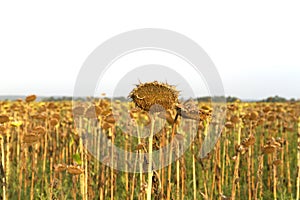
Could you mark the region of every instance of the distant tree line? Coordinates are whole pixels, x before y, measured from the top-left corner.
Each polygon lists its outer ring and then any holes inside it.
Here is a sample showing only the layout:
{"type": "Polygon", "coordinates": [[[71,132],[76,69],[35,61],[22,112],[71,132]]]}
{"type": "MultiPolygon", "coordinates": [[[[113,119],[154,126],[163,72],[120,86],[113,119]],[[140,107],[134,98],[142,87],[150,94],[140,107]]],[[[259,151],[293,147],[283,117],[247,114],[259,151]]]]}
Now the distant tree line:
{"type": "Polygon", "coordinates": [[[224,102],[224,101],[228,102],[232,102],[241,101],[239,98],[235,97],[227,96],[229,97],[219,96],[213,96],[215,97],[208,96],[204,96],[206,97],[201,97],[197,98],[197,101],[202,102],[213,102],[211,101],[218,102],[224,102]]]}
{"type": "MultiPolygon", "coordinates": [[[[283,97],[281,97],[277,95],[273,97],[269,97],[265,99],[261,100],[261,102],[296,102],[296,98],[295,100],[294,98],[289,99],[289,100],[283,97]]],[[[298,101],[299,101],[299,99],[297,100],[298,101]]]]}
{"type": "MultiPolygon", "coordinates": [[[[43,101],[48,102],[51,101],[69,101],[73,100],[73,98],[68,96],[64,96],[60,97],[45,97],[40,100],[43,101]]],[[[78,98],[78,100],[84,99],[82,98],[78,98]]]]}
{"type": "MultiPolygon", "coordinates": [[[[226,102],[237,102],[242,101],[242,100],[236,97],[230,96],[226,97],[222,96],[213,96],[215,97],[207,96],[203,96],[205,97],[200,97],[196,98],[197,101],[202,102],[213,102],[211,101],[218,102],[224,102],[226,99],[226,102]]],[[[257,100],[251,100],[249,101],[264,102],[299,102],[300,100],[300,99],[296,100],[295,98],[287,99],[283,97],[276,95],[276,96],[265,98],[267,99],[257,100]]],[[[82,100],[86,100],[86,98],[82,97],[77,97],[75,98],[67,96],[64,96],[60,97],[45,97],[40,100],[45,101],[63,101],[82,100]]],[[[122,102],[128,101],[130,99],[123,97],[114,97],[113,100],[118,100],[122,102]]],[[[105,99],[110,99],[106,97],[105,97],[105,99]]],[[[183,98],[182,101],[184,101],[183,98]]]]}

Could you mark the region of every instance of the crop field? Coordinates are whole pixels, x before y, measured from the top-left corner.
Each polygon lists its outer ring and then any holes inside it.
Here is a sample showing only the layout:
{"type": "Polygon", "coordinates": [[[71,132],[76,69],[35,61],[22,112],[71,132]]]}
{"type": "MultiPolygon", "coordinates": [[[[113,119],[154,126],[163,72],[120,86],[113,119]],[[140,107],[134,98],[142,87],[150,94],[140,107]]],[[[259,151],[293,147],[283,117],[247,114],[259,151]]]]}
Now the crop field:
{"type": "MultiPolygon", "coordinates": [[[[300,179],[300,102],[272,103],[255,102],[249,103],[242,102],[226,103],[226,118],[219,137],[213,149],[204,157],[199,157],[200,150],[213,116],[209,116],[213,110],[209,103],[197,102],[197,107],[203,116],[196,120],[191,117],[185,120],[183,114],[177,116],[175,111],[170,108],[164,113],[164,117],[160,118],[159,109],[154,112],[156,117],[152,117],[142,109],[138,109],[133,102],[111,101],[107,98],[91,98],[88,104],[77,101],[74,107],[71,101],[36,101],[36,96],[32,95],[24,99],[0,102],[0,187],[0,198],[5,199],[124,199],[211,199],[299,199],[300,179]],[[113,149],[115,145],[137,155],[143,152],[149,153],[177,140],[186,141],[186,137],[191,134],[195,136],[194,140],[186,151],[171,164],[155,170],[146,170],[141,173],[135,173],[116,170],[108,167],[106,163],[115,162],[113,166],[118,166],[118,159],[111,159],[118,156],[113,149]],[[149,125],[154,126],[153,120],[160,125],[161,129],[149,138],[134,138],[131,133],[141,134],[149,125]],[[197,130],[190,128],[189,123],[197,123],[197,130]],[[92,146],[95,151],[91,152],[85,146],[92,146]],[[114,109],[124,111],[119,113],[113,113],[114,109]],[[96,137],[100,134],[104,134],[107,138],[96,137]],[[126,118],[122,113],[129,113],[130,117],[126,118]],[[124,130],[124,126],[130,127],[124,130]]],[[[126,163],[139,171],[152,165],[150,157],[145,163],[126,163]]],[[[175,141],[170,156],[174,157],[179,147],[175,141]]],[[[161,162],[165,162],[167,157],[162,157],[161,162]]],[[[132,93],[131,98],[136,98],[132,93]]]]}

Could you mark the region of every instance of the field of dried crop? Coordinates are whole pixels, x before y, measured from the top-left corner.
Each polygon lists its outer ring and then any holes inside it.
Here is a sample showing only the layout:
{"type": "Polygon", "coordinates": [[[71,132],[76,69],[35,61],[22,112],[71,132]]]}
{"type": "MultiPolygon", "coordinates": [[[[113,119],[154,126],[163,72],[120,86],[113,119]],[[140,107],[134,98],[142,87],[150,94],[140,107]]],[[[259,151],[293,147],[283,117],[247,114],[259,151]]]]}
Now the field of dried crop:
{"type": "MultiPolygon", "coordinates": [[[[239,102],[227,104],[226,121],[220,137],[213,150],[204,159],[199,159],[198,153],[210,122],[210,117],[205,117],[199,121],[198,130],[191,130],[180,121],[181,115],[175,123],[173,111],[167,111],[160,133],[153,136],[152,144],[145,138],[134,138],[120,128],[122,126],[117,119],[124,116],[118,115],[115,119],[112,113],[111,102],[106,99],[92,99],[89,105],[78,103],[74,109],[71,101],[43,102],[35,102],[36,96],[32,95],[22,100],[0,102],[0,156],[1,160],[0,169],[0,197],[6,199],[147,199],[148,184],[151,179],[151,199],[158,199],[268,199],[299,199],[300,189],[300,103],[245,103],[239,102]],[[176,138],[184,137],[192,132],[196,134],[195,140],[182,157],[168,166],[150,173],[132,173],[113,170],[97,160],[85,147],[85,139],[91,135],[96,137],[93,141],[99,156],[104,157],[105,162],[110,162],[115,155],[111,144],[115,144],[121,148],[131,152],[148,152],[150,146],[158,149],[176,138]],[[105,134],[110,142],[106,143],[96,135],[100,132],[105,134]],[[80,128],[76,128],[76,123],[80,124],[80,128]],[[100,151],[107,148],[107,152],[100,151]]],[[[141,133],[144,127],[151,123],[151,119],[144,111],[134,108],[133,103],[115,102],[114,106],[129,112],[131,117],[126,123],[133,127],[131,131],[141,133]]],[[[204,113],[211,113],[210,105],[199,103],[198,108],[204,113]]]]}

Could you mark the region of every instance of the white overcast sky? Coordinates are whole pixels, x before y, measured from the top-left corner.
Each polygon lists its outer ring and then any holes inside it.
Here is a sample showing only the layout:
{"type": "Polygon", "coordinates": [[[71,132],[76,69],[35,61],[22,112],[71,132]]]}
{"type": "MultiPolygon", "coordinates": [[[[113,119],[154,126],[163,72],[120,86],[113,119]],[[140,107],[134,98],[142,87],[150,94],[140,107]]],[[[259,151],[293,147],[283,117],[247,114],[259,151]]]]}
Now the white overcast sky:
{"type": "Polygon", "coordinates": [[[160,28],[172,30],[183,34],[198,43],[208,54],[216,66],[222,79],[226,95],[231,95],[246,99],[257,99],[275,95],[300,98],[300,1],[208,1],[158,1],[154,0],[149,1],[73,1],[0,1],[0,95],[24,95],[34,93],[38,95],[72,95],[77,75],[84,61],[93,50],[103,42],[112,37],[123,32],[141,28],[160,28]]]}

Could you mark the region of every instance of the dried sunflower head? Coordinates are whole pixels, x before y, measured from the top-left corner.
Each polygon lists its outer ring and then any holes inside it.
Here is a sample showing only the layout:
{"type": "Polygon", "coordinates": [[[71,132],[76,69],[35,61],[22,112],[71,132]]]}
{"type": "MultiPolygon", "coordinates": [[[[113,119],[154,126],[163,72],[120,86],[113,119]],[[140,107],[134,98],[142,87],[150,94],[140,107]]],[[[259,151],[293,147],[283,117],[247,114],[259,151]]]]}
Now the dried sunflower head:
{"type": "Polygon", "coordinates": [[[56,164],[58,165],[54,165],[54,171],[57,172],[62,172],[66,170],[67,169],[67,165],[65,164],[56,164]]]}
{"type": "Polygon", "coordinates": [[[30,95],[26,97],[25,100],[27,103],[31,102],[36,100],[37,96],[35,95],[30,95]]]}
{"type": "Polygon", "coordinates": [[[39,135],[34,134],[36,133],[29,133],[31,134],[27,134],[23,136],[23,142],[27,144],[33,144],[39,141],[40,138],[39,135]]]}
{"type": "Polygon", "coordinates": [[[243,146],[248,147],[255,144],[256,138],[252,135],[251,135],[247,138],[243,139],[242,144],[243,146]]]}
{"type": "Polygon", "coordinates": [[[151,123],[151,119],[149,115],[146,111],[142,110],[139,108],[133,108],[132,110],[131,108],[129,115],[130,113],[131,118],[135,120],[137,124],[141,125],[145,125],[146,126],[150,124],[151,123]]]}
{"type": "Polygon", "coordinates": [[[276,150],[276,146],[274,145],[268,144],[270,145],[265,145],[263,148],[263,153],[266,154],[270,154],[275,152],[276,150]]]}
{"type": "Polygon", "coordinates": [[[199,109],[196,103],[191,99],[190,99],[182,104],[177,104],[176,107],[177,113],[182,117],[187,119],[198,120],[203,121],[211,117],[211,110],[204,107],[206,109],[200,108],[202,109],[199,109]]]}
{"type": "Polygon", "coordinates": [[[174,86],[169,85],[165,83],[160,83],[156,81],[153,82],[143,83],[142,83],[132,90],[129,96],[132,99],[136,106],[140,108],[145,111],[150,111],[150,107],[153,112],[159,112],[164,110],[173,109],[176,103],[178,103],[178,97],[179,93],[174,86]]]}
{"type": "Polygon", "coordinates": [[[66,167],[68,173],[72,174],[73,175],[78,175],[83,173],[85,171],[83,169],[78,166],[70,165],[68,167],[67,165],[67,169],[66,167]]]}
{"type": "Polygon", "coordinates": [[[10,120],[8,115],[2,114],[0,116],[0,123],[5,123],[10,121],[8,120],[10,120]]]}

